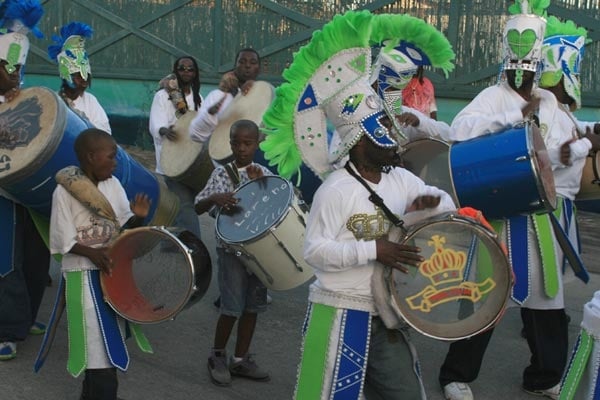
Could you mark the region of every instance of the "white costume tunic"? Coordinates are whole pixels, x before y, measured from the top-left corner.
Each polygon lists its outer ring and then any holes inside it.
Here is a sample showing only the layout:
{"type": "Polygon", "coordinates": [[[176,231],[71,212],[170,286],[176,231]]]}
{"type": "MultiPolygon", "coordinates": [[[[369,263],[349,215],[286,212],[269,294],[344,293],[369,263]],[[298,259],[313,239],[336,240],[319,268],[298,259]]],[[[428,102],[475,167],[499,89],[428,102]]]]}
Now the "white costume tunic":
{"type": "MultiPolygon", "coordinates": [[[[175,107],[169,97],[169,95],[166,90],[162,89],[155,93],[151,107],[149,119],[149,131],[153,138],[155,150],[156,168],[156,172],[163,174],[160,161],[163,137],[159,133],[160,128],[164,127],[168,128],[175,124],[177,120],[175,107]]],[[[193,109],[194,105],[193,93],[191,91],[186,97],[186,101],[190,109],[193,109]]]]}
{"type": "MultiPolygon", "coordinates": [[[[504,131],[523,121],[522,109],[526,106],[527,102],[505,82],[485,89],[455,117],[451,125],[450,140],[455,141],[463,141],[489,133],[504,131]]],[[[534,309],[564,309],[563,283],[561,278],[563,253],[553,234],[554,246],[554,256],[557,261],[555,266],[558,276],[558,292],[555,297],[551,298],[546,295],[544,287],[544,280],[537,237],[531,217],[527,220],[527,240],[529,244],[528,259],[528,270],[530,286],[528,298],[522,303],[523,307],[534,309]]],[[[533,95],[541,98],[539,109],[540,130],[550,154],[562,136],[557,116],[559,106],[553,93],[543,89],[535,89],[533,95]]],[[[502,240],[507,242],[508,236],[508,231],[505,224],[501,234],[502,240]]],[[[553,170],[559,167],[553,164],[553,170]]]]}
{"type": "Polygon", "coordinates": [[[112,134],[112,133],[108,117],[105,111],[100,104],[95,96],[86,91],[72,102],[75,109],[85,114],[88,120],[97,128],[112,134]]]}
{"type": "MultiPolygon", "coordinates": [[[[50,250],[52,254],[62,254],[62,270],[64,274],[73,271],[82,271],[98,269],[88,258],[68,253],[76,243],[91,247],[101,247],[106,245],[115,229],[114,224],[92,213],[62,187],[58,185],[54,191],[50,224],[50,250]]],[[[90,287],[90,282],[87,274],[83,274],[83,304],[85,319],[86,352],[87,358],[86,368],[110,368],[114,365],[109,361],[105,348],[104,338],[101,332],[90,287]]],[[[113,177],[98,183],[98,188],[111,204],[121,226],[133,215],[130,209],[129,202],[122,186],[116,178],[113,177]]],[[[67,298],[67,302],[77,300],[67,298]]],[[[123,324],[121,328],[123,333],[123,324]]]]}
{"type": "MultiPolygon", "coordinates": [[[[315,270],[316,281],[312,284],[309,300],[327,305],[361,310],[375,312],[371,284],[371,279],[376,263],[376,240],[387,235],[391,224],[382,210],[377,208],[368,198],[369,194],[363,186],[343,168],[333,172],[316,191],[308,218],[305,236],[304,255],[306,260],[315,270]],[[346,300],[342,301],[338,295],[342,295],[346,300]]],[[[440,211],[456,209],[448,194],[437,188],[428,185],[407,170],[400,168],[393,168],[390,173],[382,173],[381,181],[377,184],[366,181],[392,212],[401,217],[416,198],[423,195],[434,195],[441,196],[440,211]]]]}

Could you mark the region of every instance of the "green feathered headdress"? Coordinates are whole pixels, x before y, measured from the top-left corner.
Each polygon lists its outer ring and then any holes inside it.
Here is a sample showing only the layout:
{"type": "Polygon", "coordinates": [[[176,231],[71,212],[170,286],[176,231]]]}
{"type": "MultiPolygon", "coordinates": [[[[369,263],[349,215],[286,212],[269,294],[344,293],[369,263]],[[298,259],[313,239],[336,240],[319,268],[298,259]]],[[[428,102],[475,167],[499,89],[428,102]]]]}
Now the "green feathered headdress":
{"type": "Polygon", "coordinates": [[[263,116],[266,138],[261,147],[270,165],[277,165],[279,174],[288,178],[297,173],[303,161],[322,179],[331,171],[326,129],[327,119],[331,121],[340,135],[342,142],[336,153],[336,159],[342,158],[364,133],[379,146],[396,146],[395,141],[378,121],[384,114],[380,100],[370,86],[368,80],[372,72],[370,65],[372,46],[388,46],[392,48],[407,44],[418,49],[422,57],[415,57],[443,70],[445,74],[452,70],[454,54],[450,44],[440,32],[420,19],[406,15],[374,15],[367,11],[351,11],[337,16],[320,31],[315,32],[310,42],[296,53],[292,65],[282,73],[287,81],[277,88],[275,101],[263,116]]]}

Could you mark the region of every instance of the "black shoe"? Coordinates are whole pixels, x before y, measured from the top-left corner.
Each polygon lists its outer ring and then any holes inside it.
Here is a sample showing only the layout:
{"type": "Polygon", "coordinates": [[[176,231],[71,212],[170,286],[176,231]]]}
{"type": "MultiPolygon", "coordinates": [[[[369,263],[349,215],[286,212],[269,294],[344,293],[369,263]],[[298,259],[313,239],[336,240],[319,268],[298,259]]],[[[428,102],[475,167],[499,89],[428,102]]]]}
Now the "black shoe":
{"type": "Polygon", "coordinates": [[[214,306],[219,309],[221,304],[221,300],[220,295],[213,303],[214,306]]]}

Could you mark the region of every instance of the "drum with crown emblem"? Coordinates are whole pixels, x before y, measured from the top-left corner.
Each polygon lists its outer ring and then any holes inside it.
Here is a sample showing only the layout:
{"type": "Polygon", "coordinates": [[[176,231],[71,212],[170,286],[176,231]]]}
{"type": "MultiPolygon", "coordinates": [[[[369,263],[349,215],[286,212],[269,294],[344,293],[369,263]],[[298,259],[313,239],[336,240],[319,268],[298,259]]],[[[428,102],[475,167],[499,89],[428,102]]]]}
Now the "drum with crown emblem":
{"type": "MultiPolygon", "coordinates": [[[[504,312],[512,284],[512,274],[505,250],[498,240],[495,233],[473,219],[450,213],[445,213],[414,224],[402,236],[397,231],[400,243],[420,247],[424,261],[417,267],[407,265],[408,274],[385,266],[384,273],[391,305],[396,314],[421,333],[432,338],[451,341],[471,337],[491,327],[497,322],[504,312]]],[[[391,240],[396,239],[392,233],[391,240]]]]}

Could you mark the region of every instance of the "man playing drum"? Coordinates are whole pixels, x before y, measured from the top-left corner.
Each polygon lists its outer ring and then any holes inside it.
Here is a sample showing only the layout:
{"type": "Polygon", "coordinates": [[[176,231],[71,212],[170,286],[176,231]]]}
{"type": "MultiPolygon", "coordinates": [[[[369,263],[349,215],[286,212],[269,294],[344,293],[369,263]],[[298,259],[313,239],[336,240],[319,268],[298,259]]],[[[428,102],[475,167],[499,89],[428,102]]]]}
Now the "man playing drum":
{"type": "MultiPolygon", "coordinates": [[[[44,334],[45,325],[35,322],[48,279],[50,255],[27,209],[2,195],[2,188],[0,188],[0,219],[2,226],[0,237],[0,320],[0,361],[14,359],[17,353],[16,342],[24,340],[28,334],[44,334]]],[[[39,38],[41,34],[36,26],[43,14],[42,5],[37,1],[20,1],[6,0],[0,6],[3,13],[0,18],[4,24],[0,32],[0,103],[9,103],[18,99],[22,74],[29,48],[27,33],[32,30],[39,38]]],[[[0,160],[2,156],[4,146],[12,147],[11,138],[16,137],[9,129],[14,128],[8,124],[2,124],[8,128],[6,132],[0,132],[0,160]]],[[[10,168],[8,164],[0,164],[1,169],[10,168]]],[[[4,117],[0,113],[0,121],[4,117]]]]}
{"type": "MultiPolygon", "coordinates": [[[[262,146],[268,159],[276,163],[280,174],[290,176],[303,161],[324,180],[316,192],[308,218],[304,244],[304,258],[313,267],[317,280],[310,286],[309,307],[303,330],[304,336],[295,398],[301,400],[330,399],[421,399],[425,397],[414,348],[408,339],[406,327],[398,328],[383,321],[371,278],[386,265],[405,272],[407,267],[400,264],[417,265],[422,261],[419,248],[394,242],[388,239],[389,230],[409,211],[425,209],[440,211],[456,209],[450,196],[441,190],[427,185],[407,170],[393,166],[398,145],[379,97],[369,82],[371,53],[370,40],[377,27],[374,16],[365,10],[336,16],[297,53],[285,76],[295,77],[278,88],[285,96],[278,96],[264,118],[267,136],[262,146]],[[349,155],[349,163],[332,172],[324,129],[328,120],[335,126],[341,140],[336,155],[341,159],[349,155]],[[333,37],[340,38],[339,42],[326,40],[333,37]]],[[[423,21],[407,16],[402,21],[417,31],[427,24],[423,21]]]]}
{"type": "Polygon", "coordinates": [[[204,102],[204,106],[192,121],[189,128],[189,133],[192,140],[199,142],[207,142],[219,123],[220,118],[238,93],[245,95],[250,91],[260,72],[260,57],[257,51],[251,48],[243,48],[236,54],[234,70],[224,74],[219,84],[219,88],[212,91],[208,94],[204,102]]]}
{"type": "MultiPolygon", "coordinates": [[[[520,309],[531,354],[531,364],[524,369],[522,387],[527,392],[556,399],[560,388],[559,384],[567,358],[567,320],[564,308],[562,274],[563,254],[554,234],[548,214],[512,215],[497,223],[503,238],[508,243],[509,253],[515,277],[511,298],[520,309]]],[[[451,125],[451,140],[461,141],[508,129],[525,121],[538,125],[553,163],[552,170],[565,168],[558,155],[565,140],[555,116],[561,112],[553,94],[545,90],[536,88],[536,74],[542,66],[542,45],[546,24],[545,19],[538,16],[545,13],[544,7],[536,2],[518,1],[509,9],[514,15],[508,19],[503,35],[504,53],[503,66],[504,78],[496,85],[484,90],[456,116],[451,125]],[[530,40],[525,39],[530,32],[536,33],[530,40]]],[[[452,400],[472,400],[473,395],[467,383],[477,378],[486,348],[493,332],[491,329],[467,340],[462,340],[452,343],[440,371],[439,380],[446,398],[452,400]]],[[[562,201],[558,212],[562,214],[568,212],[562,201]]]]}
{"type": "MultiPolygon", "coordinates": [[[[199,68],[195,59],[190,56],[183,56],[174,61],[172,72],[169,79],[163,79],[161,88],[155,93],[152,103],[149,120],[149,129],[154,141],[157,174],[165,175],[161,166],[161,159],[162,143],[166,140],[170,141],[175,140],[177,136],[173,129],[178,119],[187,113],[200,110],[203,100],[200,94],[199,68]]],[[[193,208],[193,201],[197,191],[179,182],[165,176],[165,180],[169,189],[177,195],[180,201],[179,210],[174,223],[175,226],[182,227],[191,232],[200,239],[201,235],[199,222],[193,208]]]]}
{"type": "Polygon", "coordinates": [[[111,134],[111,129],[107,114],[94,95],[86,90],[92,86],[91,68],[88,55],[85,49],[85,39],[92,37],[93,31],[91,27],[81,22],[72,22],[60,28],[60,36],[53,36],[55,44],[48,46],[48,57],[59,65],[59,75],[62,81],[59,94],[73,110],[82,114],[95,127],[111,134]]]}
{"type": "MultiPolygon", "coordinates": [[[[218,273],[219,290],[221,294],[219,319],[215,330],[214,343],[208,362],[208,368],[212,381],[219,386],[230,386],[232,375],[257,380],[269,380],[269,374],[258,366],[250,356],[249,351],[257,320],[257,313],[265,311],[267,304],[267,289],[255,274],[248,272],[240,257],[232,250],[225,247],[219,242],[217,246],[219,268],[218,273]],[[236,321],[238,321],[237,338],[234,355],[231,360],[227,360],[226,347],[236,321]]],[[[219,210],[223,213],[235,213],[237,201],[233,191],[242,184],[272,173],[265,167],[252,161],[258,148],[259,136],[258,126],[251,120],[239,120],[232,125],[230,136],[231,149],[234,155],[234,161],[223,166],[217,167],[212,173],[204,189],[197,195],[195,207],[197,213],[201,214],[210,210],[212,214],[219,210]]]]}

